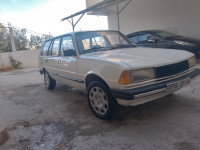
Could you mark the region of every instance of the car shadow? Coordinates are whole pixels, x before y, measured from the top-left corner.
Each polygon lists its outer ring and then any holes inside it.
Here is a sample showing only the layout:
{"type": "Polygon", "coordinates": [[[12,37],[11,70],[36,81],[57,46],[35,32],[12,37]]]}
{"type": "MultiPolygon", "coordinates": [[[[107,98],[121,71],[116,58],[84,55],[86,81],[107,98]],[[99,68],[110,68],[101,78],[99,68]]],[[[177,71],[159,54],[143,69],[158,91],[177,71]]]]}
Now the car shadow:
{"type": "Polygon", "coordinates": [[[106,121],[99,119],[91,112],[87,101],[86,94],[82,92],[62,84],[58,84],[56,88],[53,92],[53,95],[60,95],[59,103],[55,104],[55,105],[62,108],[65,107],[62,112],[58,111],[63,117],[67,114],[67,118],[73,122],[73,123],[78,124],[77,130],[79,130],[81,135],[85,136],[88,135],[95,135],[103,133],[110,132],[123,128],[130,129],[128,128],[135,129],[135,128],[139,129],[143,127],[149,128],[158,126],[162,124],[161,126],[170,122],[172,123],[176,122],[177,118],[184,121],[184,111],[188,112],[192,110],[189,108],[194,106],[188,98],[182,96],[177,94],[172,94],[160,99],[156,100],[143,104],[135,106],[129,107],[122,106],[118,106],[116,112],[114,116],[110,121],[106,121]]]}
{"type": "MultiPolygon", "coordinates": [[[[158,117],[158,116],[163,114],[166,111],[170,110],[173,105],[174,107],[176,102],[177,103],[176,99],[180,99],[178,95],[171,94],[171,95],[147,103],[135,106],[128,107],[124,106],[119,106],[118,104],[117,109],[115,115],[112,120],[106,122],[108,122],[108,123],[116,122],[120,122],[127,121],[130,119],[134,119],[138,121],[141,120],[141,121],[152,117],[158,117]]],[[[77,94],[80,96],[84,97],[84,98],[77,100],[80,101],[75,104],[78,105],[80,104],[82,106],[72,106],[75,107],[79,107],[86,106],[87,108],[82,110],[88,110],[89,112],[89,105],[88,108],[87,105],[86,94],[80,91],[62,84],[58,84],[57,88],[55,89],[58,91],[67,91],[71,92],[76,95],[77,94]]]]}

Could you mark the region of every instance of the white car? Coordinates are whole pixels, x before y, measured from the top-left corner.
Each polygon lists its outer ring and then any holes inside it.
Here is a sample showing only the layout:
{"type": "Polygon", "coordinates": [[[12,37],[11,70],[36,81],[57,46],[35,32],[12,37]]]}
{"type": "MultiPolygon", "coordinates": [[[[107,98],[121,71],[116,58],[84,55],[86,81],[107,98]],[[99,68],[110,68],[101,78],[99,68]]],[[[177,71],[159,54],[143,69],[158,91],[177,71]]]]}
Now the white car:
{"type": "Polygon", "coordinates": [[[137,47],[132,43],[121,33],[117,31],[89,31],[85,32],[75,32],[59,36],[46,41],[43,48],[39,59],[40,73],[44,75],[45,86],[50,90],[55,88],[56,84],[56,81],[60,81],[78,89],[87,92],[88,103],[92,111],[98,118],[105,119],[111,119],[115,111],[117,104],[128,106],[133,106],[151,101],[168,95],[185,86],[190,83],[190,81],[200,74],[200,70],[196,68],[196,59],[193,53],[185,51],[176,51],[168,49],[141,48],[137,47]]]}

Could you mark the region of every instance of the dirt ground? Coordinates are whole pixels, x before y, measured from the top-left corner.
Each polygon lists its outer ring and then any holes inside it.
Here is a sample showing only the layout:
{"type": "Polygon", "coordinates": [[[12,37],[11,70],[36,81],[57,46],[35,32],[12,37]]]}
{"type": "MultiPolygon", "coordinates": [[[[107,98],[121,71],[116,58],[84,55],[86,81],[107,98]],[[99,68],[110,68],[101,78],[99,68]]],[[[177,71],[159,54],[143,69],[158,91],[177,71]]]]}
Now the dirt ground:
{"type": "Polygon", "coordinates": [[[174,94],[158,100],[134,107],[119,107],[118,111],[114,119],[110,121],[103,121],[96,118],[89,109],[85,94],[76,90],[59,83],[54,91],[47,91],[43,82],[43,77],[39,74],[38,69],[27,69],[8,72],[0,73],[0,127],[6,126],[10,138],[2,145],[0,146],[0,150],[77,150],[139,150],[200,150],[200,76],[189,85],[180,90],[174,94]]]}

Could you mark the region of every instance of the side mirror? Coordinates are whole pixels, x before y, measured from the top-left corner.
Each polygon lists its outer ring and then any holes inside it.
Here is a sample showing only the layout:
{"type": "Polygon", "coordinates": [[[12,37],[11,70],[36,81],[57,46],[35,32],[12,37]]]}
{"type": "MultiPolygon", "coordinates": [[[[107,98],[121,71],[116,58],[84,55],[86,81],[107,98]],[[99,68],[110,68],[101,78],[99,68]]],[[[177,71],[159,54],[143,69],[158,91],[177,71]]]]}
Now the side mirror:
{"type": "Polygon", "coordinates": [[[73,49],[69,49],[67,50],[63,50],[64,57],[65,56],[76,56],[76,51],[73,49]]]}
{"type": "Polygon", "coordinates": [[[148,42],[152,43],[156,43],[160,40],[152,36],[148,38],[148,42]]]}
{"type": "Polygon", "coordinates": [[[154,39],[149,39],[148,42],[152,43],[156,43],[156,40],[154,39]]]}

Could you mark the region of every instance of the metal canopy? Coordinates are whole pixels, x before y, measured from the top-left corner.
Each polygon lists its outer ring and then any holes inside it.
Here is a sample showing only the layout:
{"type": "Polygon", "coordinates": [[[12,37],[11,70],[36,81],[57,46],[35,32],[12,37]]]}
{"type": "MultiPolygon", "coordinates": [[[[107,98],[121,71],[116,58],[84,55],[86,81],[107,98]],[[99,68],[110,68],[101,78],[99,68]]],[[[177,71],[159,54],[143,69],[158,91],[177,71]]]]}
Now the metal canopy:
{"type": "Polygon", "coordinates": [[[119,10],[118,4],[123,1],[128,1],[126,0],[105,0],[92,6],[84,10],[78,12],[62,19],[60,20],[63,21],[68,20],[69,22],[72,26],[73,31],[74,33],[74,29],[77,24],[85,14],[86,13],[90,11],[99,10],[101,10],[111,6],[115,4],[117,4],[117,12],[109,11],[111,10],[107,9],[106,10],[114,13],[117,14],[118,18],[118,30],[120,30],[119,23],[119,15],[124,9],[132,0],[129,0],[121,10],[119,10]],[[75,23],[74,22],[73,18],[77,16],[78,16],[81,15],[75,23]]]}

